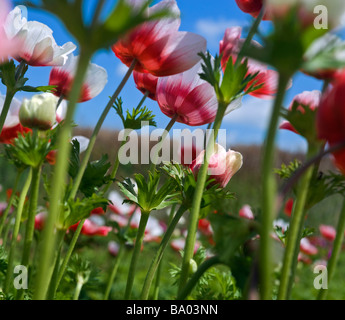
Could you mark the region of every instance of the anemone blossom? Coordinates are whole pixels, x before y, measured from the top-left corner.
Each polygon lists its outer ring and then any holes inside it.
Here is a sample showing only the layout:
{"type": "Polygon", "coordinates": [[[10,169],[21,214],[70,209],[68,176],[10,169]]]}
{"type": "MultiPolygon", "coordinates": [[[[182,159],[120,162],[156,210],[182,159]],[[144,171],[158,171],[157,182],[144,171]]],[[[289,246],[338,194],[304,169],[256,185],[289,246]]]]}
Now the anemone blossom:
{"type": "Polygon", "coordinates": [[[147,94],[147,96],[153,100],[156,100],[156,91],[158,80],[159,78],[149,73],[143,73],[135,71],[134,70],[133,75],[134,81],[138,90],[140,90],[143,94],[147,94]]]}
{"type": "MultiPolygon", "coordinates": [[[[221,145],[215,144],[213,152],[209,158],[208,169],[209,179],[214,179],[214,182],[211,184],[219,184],[219,186],[223,188],[227,185],[234,174],[242,167],[243,161],[242,155],[238,152],[231,150],[226,151],[221,145]]],[[[194,161],[191,165],[191,169],[193,172],[195,177],[197,177],[199,171],[204,161],[205,151],[202,151],[194,161]]]]}
{"type": "MultiPolygon", "coordinates": [[[[164,9],[168,10],[171,14],[169,17],[149,22],[146,22],[138,26],[131,31],[114,44],[112,48],[115,54],[125,65],[130,66],[135,59],[137,61],[134,70],[139,72],[150,73],[156,76],[165,76],[180,73],[191,68],[201,59],[198,55],[199,52],[205,52],[206,48],[206,40],[201,36],[193,33],[178,31],[180,24],[180,12],[175,0],[164,0],[147,9],[148,16],[164,9]]],[[[139,0],[127,0],[128,3],[138,6],[138,1],[139,0]]],[[[145,4],[143,0],[140,0],[139,3],[145,4]]]]}
{"type": "MultiPolygon", "coordinates": [[[[194,66],[194,67],[189,70],[179,74],[166,77],[159,78],[156,91],[157,101],[162,112],[169,117],[172,118],[176,117],[176,121],[182,123],[192,126],[198,126],[210,123],[214,121],[218,110],[218,101],[213,87],[208,83],[200,78],[199,74],[202,70],[201,61],[194,66]]],[[[233,111],[241,106],[241,99],[237,99],[228,106],[226,113],[233,111]]]]}
{"type": "Polygon", "coordinates": [[[15,58],[19,61],[24,60],[28,65],[35,66],[61,66],[66,62],[68,54],[74,51],[76,47],[72,42],[68,42],[61,47],[57,45],[55,40],[53,37],[53,31],[48,26],[36,21],[27,21],[26,17],[22,15],[22,8],[25,13],[26,8],[22,6],[17,6],[7,16],[4,28],[8,39],[21,41],[21,45],[13,56],[15,58]]]}
{"type": "MultiPolygon", "coordinates": [[[[50,75],[49,81],[49,85],[56,86],[54,94],[59,97],[63,97],[68,99],[70,93],[72,88],[75,75],[78,63],[79,57],[72,54],[70,54],[66,62],[63,66],[57,67],[52,68],[50,75]]],[[[92,99],[101,93],[106,85],[108,80],[107,71],[103,68],[90,62],[84,82],[79,102],[84,102],[92,99]]]]}

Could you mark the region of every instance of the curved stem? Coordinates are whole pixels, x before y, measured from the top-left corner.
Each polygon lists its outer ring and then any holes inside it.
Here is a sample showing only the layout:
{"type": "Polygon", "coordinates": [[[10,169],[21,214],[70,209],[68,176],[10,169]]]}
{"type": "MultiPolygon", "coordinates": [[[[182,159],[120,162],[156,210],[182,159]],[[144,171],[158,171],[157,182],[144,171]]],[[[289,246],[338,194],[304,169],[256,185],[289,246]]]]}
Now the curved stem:
{"type": "Polygon", "coordinates": [[[186,284],[188,279],[188,275],[189,271],[190,261],[193,257],[194,249],[196,238],[196,234],[199,216],[200,207],[205,184],[206,183],[208,168],[208,160],[214,148],[214,146],[227,106],[219,103],[219,105],[216,117],[213,128],[213,139],[210,139],[207,145],[204,161],[203,165],[201,167],[197,177],[197,183],[195,192],[193,198],[187,237],[185,246],[180,279],[179,292],[180,293],[186,284]]]}
{"type": "MultiPolygon", "coordinates": [[[[23,253],[22,260],[21,264],[24,266],[29,267],[30,256],[33,239],[34,235],[35,225],[35,218],[37,211],[37,207],[39,194],[39,190],[41,173],[41,165],[37,168],[32,168],[32,181],[30,199],[29,209],[28,214],[28,218],[25,235],[23,253]]],[[[24,291],[20,289],[18,296],[20,299],[23,297],[24,291]]]]}
{"type": "Polygon", "coordinates": [[[164,141],[169,133],[171,129],[175,123],[178,117],[178,114],[175,114],[171,120],[169,122],[164,131],[158,144],[157,145],[157,151],[153,156],[150,167],[150,170],[152,173],[156,165],[159,155],[160,152],[162,148],[164,141]]]}
{"type": "Polygon", "coordinates": [[[117,273],[118,268],[122,260],[125,250],[125,244],[123,243],[121,243],[118,254],[116,258],[116,261],[111,274],[109,278],[108,282],[104,296],[103,300],[108,300],[111,290],[113,284],[117,273]]]}
{"type": "Polygon", "coordinates": [[[146,276],[143,288],[141,294],[141,299],[146,300],[148,299],[151,286],[154,276],[162,258],[165,250],[169,242],[173,232],[175,230],[176,226],[184,213],[187,209],[185,207],[181,206],[177,212],[169,225],[167,230],[160,244],[159,248],[154,257],[152,261],[146,276]]]}
{"type": "Polygon", "coordinates": [[[277,190],[275,178],[273,170],[274,163],[275,141],[279,118],[280,113],[289,79],[287,76],[280,74],[279,81],[278,90],[274,105],[267,136],[265,143],[262,167],[262,219],[262,225],[260,237],[260,248],[259,252],[260,256],[260,283],[261,299],[266,300],[271,299],[272,267],[272,254],[271,237],[272,225],[275,213],[275,202],[277,190]]]}
{"type": "Polygon", "coordinates": [[[131,65],[123,79],[119,85],[105,108],[98,121],[91,136],[87,150],[86,150],[76,178],[74,179],[74,183],[70,195],[70,199],[74,199],[77,193],[85,171],[89,160],[99,132],[108,114],[116,100],[132,73],[136,64],[136,60],[134,60],[131,65]]]}
{"type": "Polygon", "coordinates": [[[7,206],[1,218],[0,229],[0,239],[1,237],[2,231],[5,223],[7,219],[9,213],[11,209],[13,201],[16,195],[16,193],[21,175],[22,173],[22,171],[18,171],[17,175],[16,176],[15,181],[10,198],[9,198],[7,206]]]}
{"type": "Polygon", "coordinates": [[[12,89],[7,88],[5,100],[3,106],[0,117],[0,135],[4,126],[7,115],[10,108],[10,106],[15,94],[15,91],[10,90],[12,89]]]}
{"type": "Polygon", "coordinates": [[[12,276],[13,265],[14,259],[14,255],[16,247],[20,226],[22,214],[25,202],[26,197],[31,184],[32,178],[32,169],[30,169],[25,183],[19,198],[16,216],[15,218],[15,222],[11,243],[8,260],[8,264],[6,277],[4,291],[7,295],[9,293],[12,276]]]}
{"type": "MultiPolygon", "coordinates": [[[[336,237],[334,241],[332,253],[331,257],[327,265],[328,279],[328,287],[334,275],[338,262],[340,253],[342,248],[342,244],[344,239],[345,223],[345,201],[344,199],[343,205],[339,218],[337,229],[336,237]]],[[[329,289],[323,289],[321,288],[318,295],[318,300],[323,300],[327,298],[327,296],[329,289]]]]}
{"type": "Polygon", "coordinates": [[[54,293],[54,297],[66,270],[66,268],[69,262],[71,256],[73,252],[78,239],[85,221],[87,219],[82,219],[84,220],[81,220],[73,236],[67,252],[59,270],[56,283],[54,293]]]}
{"type": "Polygon", "coordinates": [[[47,291],[50,277],[52,272],[53,263],[53,255],[55,251],[56,241],[56,236],[54,232],[55,225],[60,211],[65,188],[65,181],[68,168],[68,163],[71,147],[70,141],[71,135],[72,123],[78,100],[79,100],[84,78],[91,58],[91,53],[83,51],[81,51],[77,69],[70,97],[66,118],[59,134],[58,141],[58,147],[57,160],[51,185],[51,194],[49,212],[42,235],[42,238],[39,262],[37,273],[36,286],[33,299],[40,300],[45,298],[47,291]]]}
{"type": "Polygon", "coordinates": [[[191,292],[197,283],[198,281],[207,270],[211,267],[217,264],[220,264],[221,262],[218,256],[215,256],[205,261],[199,266],[197,270],[193,275],[183,290],[178,294],[177,299],[178,300],[185,300],[187,297],[191,292]]]}
{"type": "Polygon", "coordinates": [[[142,211],[138,230],[131,262],[127,279],[127,283],[126,288],[124,300],[128,300],[131,298],[131,294],[133,286],[136,269],[139,256],[142,244],[144,238],[146,225],[149,218],[149,213],[144,212],[142,211]]]}
{"type": "MultiPolygon", "coordinates": [[[[303,225],[305,216],[305,207],[308,194],[310,181],[312,177],[314,169],[313,167],[309,167],[301,180],[300,184],[297,191],[297,197],[295,205],[292,214],[292,218],[287,237],[286,242],[286,247],[285,251],[280,283],[278,295],[278,300],[284,300],[288,299],[289,285],[290,281],[293,282],[291,278],[293,274],[292,270],[297,263],[297,259],[299,250],[299,246],[301,238],[301,233],[303,229],[303,225]],[[297,251],[297,257],[295,256],[297,251]]],[[[308,153],[310,156],[310,151],[308,153]]]]}

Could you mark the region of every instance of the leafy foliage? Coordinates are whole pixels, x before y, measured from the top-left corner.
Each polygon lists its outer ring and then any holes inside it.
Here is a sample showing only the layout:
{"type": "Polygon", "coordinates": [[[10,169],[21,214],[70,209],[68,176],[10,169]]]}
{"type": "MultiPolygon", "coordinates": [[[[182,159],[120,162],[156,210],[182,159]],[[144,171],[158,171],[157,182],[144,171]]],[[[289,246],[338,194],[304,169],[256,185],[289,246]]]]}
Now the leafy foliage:
{"type": "Polygon", "coordinates": [[[132,112],[131,114],[129,110],[126,111],[126,118],[124,115],[123,106],[123,102],[121,98],[118,98],[115,103],[113,107],[118,115],[119,115],[123,123],[123,125],[125,129],[129,129],[136,130],[141,128],[142,126],[142,122],[146,122],[149,124],[148,125],[156,127],[156,123],[154,119],[155,115],[145,106],[137,108],[133,108],[132,112]]]}
{"type": "Polygon", "coordinates": [[[174,180],[166,180],[161,187],[158,188],[160,180],[160,173],[156,170],[155,169],[153,173],[149,171],[147,182],[142,174],[135,174],[135,181],[137,185],[138,191],[137,193],[134,189],[134,186],[129,178],[122,182],[118,184],[121,190],[128,199],[124,202],[135,204],[139,206],[144,213],[149,213],[154,210],[162,209],[177,202],[176,183],[174,180]]]}

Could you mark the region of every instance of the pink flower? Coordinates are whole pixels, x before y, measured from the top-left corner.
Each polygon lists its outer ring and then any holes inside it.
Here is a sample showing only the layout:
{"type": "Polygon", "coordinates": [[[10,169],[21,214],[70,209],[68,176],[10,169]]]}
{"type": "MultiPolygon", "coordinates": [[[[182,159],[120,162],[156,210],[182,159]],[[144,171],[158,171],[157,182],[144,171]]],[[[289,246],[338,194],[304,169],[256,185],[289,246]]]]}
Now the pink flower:
{"type": "MultiPolygon", "coordinates": [[[[278,81],[278,74],[276,71],[268,69],[268,67],[262,64],[251,59],[248,59],[248,74],[254,74],[258,73],[256,77],[248,84],[245,90],[249,88],[255,81],[255,86],[262,86],[249,94],[258,98],[265,99],[272,99],[277,91],[278,81]]],[[[244,41],[241,37],[242,29],[241,27],[234,27],[230,28],[227,28],[224,35],[223,40],[220,41],[220,47],[219,51],[222,56],[221,64],[224,71],[229,60],[231,56],[234,64],[236,60],[238,52],[239,52],[244,41]]],[[[257,46],[261,46],[260,44],[253,40],[253,45],[257,46]]]]}
{"type": "Polygon", "coordinates": [[[5,25],[5,31],[8,38],[21,41],[22,45],[18,47],[18,49],[13,56],[19,61],[23,60],[28,64],[32,66],[61,66],[66,62],[68,54],[74,51],[76,47],[73,43],[69,42],[65,44],[61,47],[57,45],[53,36],[53,31],[47,26],[36,21],[27,21],[27,18],[22,16],[21,8],[18,6],[11,11],[7,17],[5,25]]]}
{"type": "Polygon", "coordinates": [[[5,25],[6,18],[8,14],[9,10],[9,2],[6,0],[2,0],[0,3],[0,45],[1,43],[0,50],[0,62],[1,64],[3,60],[7,60],[8,56],[14,55],[18,51],[21,44],[19,40],[17,39],[9,39],[6,34],[4,29],[5,25]]]}
{"type": "MultiPolygon", "coordinates": [[[[162,112],[170,118],[177,117],[176,121],[182,123],[192,126],[200,126],[214,121],[218,107],[218,101],[213,87],[208,83],[200,78],[199,73],[202,72],[201,62],[200,62],[189,70],[173,76],[159,78],[156,93],[157,101],[162,112]]],[[[227,112],[228,113],[240,107],[241,103],[241,99],[238,99],[229,105],[227,112]]]]}
{"type": "Polygon", "coordinates": [[[325,239],[330,241],[334,241],[334,240],[336,236],[336,231],[334,227],[329,225],[320,225],[319,228],[321,234],[325,239]]]}
{"type": "MultiPolygon", "coordinates": [[[[49,84],[56,86],[54,94],[59,97],[68,98],[73,85],[75,75],[79,57],[76,57],[72,54],[70,54],[65,64],[60,67],[56,67],[52,68],[50,75],[49,84]]],[[[108,80],[107,73],[105,69],[95,64],[91,63],[90,62],[87,72],[82,89],[80,98],[78,102],[84,102],[92,99],[102,92],[108,80]]]]}
{"type": "Polygon", "coordinates": [[[312,244],[311,243],[307,238],[302,238],[300,244],[300,251],[305,254],[308,255],[316,255],[318,253],[318,249],[312,244]]]}
{"type": "Polygon", "coordinates": [[[118,255],[119,249],[120,248],[119,244],[114,241],[110,241],[108,244],[108,250],[111,255],[115,257],[118,255]]]}
{"type": "Polygon", "coordinates": [[[45,222],[47,214],[46,212],[42,212],[38,214],[35,217],[35,229],[38,230],[42,230],[44,227],[45,222]]]}
{"type": "Polygon", "coordinates": [[[149,73],[143,73],[135,71],[133,72],[133,76],[137,89],[140,90],[143,94],[147,94],[145,93],[148,92],[148,97],[152,99],[152,100],[156,100],[156,89],[158,81],[159,78],[149,73]]]}
{"type": "MultiPolygon", "coordinates": [[[[188,32],[184,32],[178,31],[180,24],[180,13],[175,0],[164,0],[147,9],[149,16],[160,10],[165,9],[169,10],[173,16],[155,21],[147,22],[138,26],[115,44],[112,48],[116,56],[129,67],[135,58],[137,62],[134,70],[140,72],[148,72],[156,76],[165,76],[179,73],[189,69],[195,65],[200,59],[198,52],[205,52],[206,48],[206,40],[199,35],[188,32]]],[[[126,0],[132,4],[133,1],[126,0]]]]}
{"type": "Polygon", "coordinates": [[[254,219],[254,215],[252,211],[250,206],[249,205],[245,205],[240,209],[239,214],[239,216],[242,218],[253,220],[254,219]]]}
{"type": "MultiPolygon", "coordinates": [[[[319,107],[321,98],[321,92],[316,90],[312,91],[305,91],[300,94],[299,94],[294,98],[289,107],[290,111],[294,105],[298,104],[297,108],[303,115],[304,111],[304,108],[303,110],[302,105],[314,110],[319,107]]],[[[288,130],[298,134],[298,133],[291,123],[287,121],[283,121],[280,126],[279,128],[282,129],[288,130]]]]}
{"type": "Polygon", "coordinates": [[[188,145],[183,142],[179,149],[178,148],[180,158],[178,162],[182,165],[185,166],[189,167],[196,158],[200,153],[202,150],[197,147],[194,141],[192,141],[191,145],[188,145]]]}
{"type": "MultiPolygon", "coordinates": [[[[216,181],[212,184],[219,184],[219,186],[223,188],[227,185],[234,174],[242,167],[243,161],[242,155],[238,152],[231,150],[226,151],[221,145],[215,144],[214,150],[210,157],[209,161],[208,168],[209,179],[213,179],[216,181]]],[[[192,170],[196,178],[200,168],[204,161],[205,151],[202,151],[198,156],[193,162],[191,166],[191,170],[192,170]]]]}
{"type": "MultiPolygon", "coordinates": [[[[107,236],[108,234],[112,229],[111,227],[104,226],[100,226],[91,220],[90,219],[86,219],[82,228],[81,232],[83,235],[90,236],[107,236]]],[[[80,222],[79,222],[69,228],[73,230],[75,231],[77,228],[80,222]]]]}

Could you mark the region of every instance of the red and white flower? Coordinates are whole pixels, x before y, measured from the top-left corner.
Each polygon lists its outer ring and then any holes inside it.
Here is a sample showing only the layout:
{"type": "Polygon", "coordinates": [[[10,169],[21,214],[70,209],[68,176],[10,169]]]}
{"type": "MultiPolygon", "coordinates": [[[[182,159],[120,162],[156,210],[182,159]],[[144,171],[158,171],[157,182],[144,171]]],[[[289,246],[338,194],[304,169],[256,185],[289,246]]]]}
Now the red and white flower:
{"type": "MultiPolygon", "coordinates": [[[[209,159],[208,167],[208,171],[209,179],[213,179],[216,180],[212,183],[218,184],[223,188],[227,185],[234,174],[241,168],[243,163],[243,159],[242,155],[238,152],[231,150],[226,151],[221,145],[215,144],[213,152],[209,159]]],[[[191,166],[191,169],[193,172],[196,178],[201,167],[204,162],[205,151],[204,149],[193,162],[191,166]]]]}
{"type": "MultiPolygon", "coordinates": [[[[214,121],[217,113],[218,105],[218,101],[213,87],[208,83],[200,78],[199,74],[202,70],[201,61],[194,66],[194,67],[189,70],[179,74],[166,77],[159,78],[156,93],[157,101],[162,112],[166,115],[171,118],[177,117],[176,121],[192,126],[200,126],[214,121]]],[[[226,113],[233,111],[241,106],[241,99],[237,99],[228,106],[226,113]]]]}
{"type": "Polygon", "coordinates": [[[317,247],[312,244],[307,238],[302,238],[300,242],[300,251],[305,254],[308,255],[315,255],[319,252],[318,251],[317,247]]]}
{"type": "Polygon", "coordinates": [[[62,66],[67,60],[67,56],[76,49],[76,46],[71,42],[66,43],[61,47],[57,45],[55,40],[53,37],[53,31],[48,26],[36,21],[27,21],[26,17],[21,15],[23,6],[17,6],[8,14],[5,25],[6,36],[10,39],[21,41],[22,44],[18,48],[13,57],[20,61],[24,60],[28,65],[35,66],[62,66]]]}
{"type": "MultiPolygon", "coordinates": [[[[63,66],[59,67],[52,68],[49,81],[49,85],[57,86],[55,90],[54,94],[59,97],[63,97],[68,99],[70,92],[72,88],[75,75],[78,63],[79,57],[72,54],[70,54],[66,62],[63,66]]],[[[107,71],[103,68],[95,64],[90,63],[87,72],[82,89],[81,94],[79,102],[84,102],[92,99],[102,92],[108,80],[107,71]]]]}
{"type": "Polygon", "coordinates": [[[239,214],[239,215],[242,219],[243,218],[247,219],[252,220],[254,219],[254,215],[252,211],[250,206],[249,205],[245,205],[240,209],[239,214]]]}
{"type": "Polygon", "coordinates": [[[325,239],[330,241],[334,241],[334,240],[336,236],[336,231],[334,227],[329,225],[320,225],[319,228],[321,234],[325,239]]]}
{"type": "MultiPolygon", "coordinates": [[[[147,9],[148,16],[165,9],[172,13],[170,17],[154,21],[144,23],[135,28],[117,42],[112,48],[115,54],[125,65],[130,66],[134,60],[137,60],[135,70],[139,72],[148,72],[156,76],[165,76],[180,73],[193,67],[200,59],[198,52],[205,52],[206,48],[206,40],[201,36],[193,33],[178,31],[180,24],[180,12],[175,0],[164,0],[147,9]]],[[[139,7],[139,4],[144,4],[143,0],[137,1],[126,0],[134,6],[139,7]]]]}

